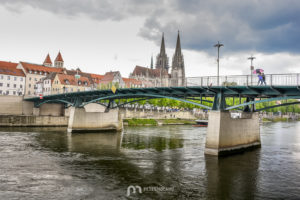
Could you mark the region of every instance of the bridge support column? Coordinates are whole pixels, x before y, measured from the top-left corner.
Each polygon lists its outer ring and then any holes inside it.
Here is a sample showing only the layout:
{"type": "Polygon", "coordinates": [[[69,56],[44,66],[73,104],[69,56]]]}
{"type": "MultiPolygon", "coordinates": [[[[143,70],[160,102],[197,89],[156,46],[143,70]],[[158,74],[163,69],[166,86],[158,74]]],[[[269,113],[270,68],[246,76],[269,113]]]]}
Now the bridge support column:
{"type": "Polygon", "coordinates": [[[70,109],[70,113],[68,125],[68,131],[69,133],[74,132],[92,132],[99,131],[112,130],[121,131],[123,126],[121,117],[120,117],[118,109],[112,109],[108,111],[110,112],[87,112],[85,108],[81,108],[71,107],[70,109]]]}
{"type": "Polygon", "coordinates": [[[247,149],[247,148],[260,146],[260,131],[258,113],[254,113],[250,112],[247,113],[243,112],[241,118],[231,118],[231,114],[227,111],[210,111],[209,115],[209,119],[207,133],[206,137],[205,154],[215,155],[219,156],[220,155],[228,154],[247,149]]]}

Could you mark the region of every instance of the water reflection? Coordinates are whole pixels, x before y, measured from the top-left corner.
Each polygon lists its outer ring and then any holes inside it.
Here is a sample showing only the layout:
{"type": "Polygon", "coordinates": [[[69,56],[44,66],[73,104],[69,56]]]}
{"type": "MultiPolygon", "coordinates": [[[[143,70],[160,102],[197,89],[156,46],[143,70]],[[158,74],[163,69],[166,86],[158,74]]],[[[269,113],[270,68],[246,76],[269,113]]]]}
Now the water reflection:
{"type": "Polygon", "coordinates": [[[218,158],[213,156],[205,156],[205,161],[207,177],[207,193],[209,197],[216,199],[254,199],[257,194],[258,186],[259,170],[260,150],[256,148],[255,150],[246,152],[239,154],[231,156],[218,158]],[[244,161],[246,157],[248,161],[244,161]]]}
{"type": "Polygon", "coordinates": [[[107,152],[108,151],[116,150],[117,152],[120,148],[121,144],[121,139],[122,133],[118,132],[106,132],[104,133],[88,133],[72,134],[68,133],[67,135],[68,151],[74,152],[78,152],[93,155],[98,155],[103,154],[103,151],[107,152]]]}
{"type": "MultiPolygon", "coordinates": [[[[0,177],[0,188],[5,188],[10,191],[17,191],[20,185],[24,186],[24,193],[30,191],[26,198],[37,196],[47,199],[55,198],[60,199],[125,199],[128,185],[138,185],[142,187],[157,186],[174,187],[174,192],[169,193],[153,192],[132,196],[132,199],[245,199],[284,198],[295,199],[299,196],[300,178],[300,150],[299,131],[300,123],[269,123],[261,127],[262,148],[232,156],[220,158],[208,156],[204,156],[204,149],[206,128],[199,128],[188,126],[140,127],[127,127],[123,133],[108,132],[102,133],[85,133],[68,135],[64,129],[7,129],[2,133],[0,129],[0,170],[5,172],[0,177]],[[13,184],[9,182],[12,178],[20,181],[13,184]],[[35,188],[36,185],[41,186],[48,183],[42,187],[35,188]]],[[[13,195],[7,193],[2,197],[12,197],[19,199],[23,196],[13,195]]]]}
{"type": "Polygon", "coordinates": [[[131,148],[136,150],[141,149],[154,149],[157,151],[162,151],[166,149],[171,149],[182,148],[183,146],[183,139],[173,138],[159,137],[155,136],[155,137],[148,135],[150,136],[136,135],[132,134],[125,137],[124,138],[122,144],[122,148],[131,148]]]}

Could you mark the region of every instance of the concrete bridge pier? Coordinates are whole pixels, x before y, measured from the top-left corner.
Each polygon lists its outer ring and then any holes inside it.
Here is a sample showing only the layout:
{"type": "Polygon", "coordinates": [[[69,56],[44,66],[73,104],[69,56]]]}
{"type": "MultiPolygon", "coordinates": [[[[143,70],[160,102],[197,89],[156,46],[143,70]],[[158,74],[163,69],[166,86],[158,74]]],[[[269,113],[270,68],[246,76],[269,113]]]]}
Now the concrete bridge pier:
{"type": "Polygon", "coordinates": [[[258,113],[250,112],[243,112],[240,118],[231,118],[231,115],[229,111],[219,110],[212,110],[209,114],[208,128],[207,130],[205,150],[205,154],[220,156],[221,155],[228,154],[254,147],[260,147],[260,130],[258,113]]]}
{"type": "Polygon", "coordinates": [[[104,112],[103,107],[98,104],[97,104],[92,103],[87,105],[82,108],[75,107],[71,107],[70,110],[68,126],[68,131],[69,133],[76,132],[92,132],[99,131],[112,130],[121,131],[123,126],[121,117],[120,117],[118,109],[112,109],[108,111],[110,112],[104,112]]]}

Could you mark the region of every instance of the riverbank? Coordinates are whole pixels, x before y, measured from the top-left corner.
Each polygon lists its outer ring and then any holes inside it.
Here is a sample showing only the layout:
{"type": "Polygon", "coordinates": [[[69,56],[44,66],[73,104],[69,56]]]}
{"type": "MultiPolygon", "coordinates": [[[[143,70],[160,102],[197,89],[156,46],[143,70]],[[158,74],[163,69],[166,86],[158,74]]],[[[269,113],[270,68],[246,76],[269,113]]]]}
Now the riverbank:
{"type": "Polygon", "coordinates": [[[168,125],[189,125],[196,124],[195,121],[196,120],[180,119],[143,119],[134,118],[130,119],[123,119],[123,125],[126,126],[151,126],[168,125]]]}
{"type": "Polygon", "coordinates": [[[262,118],[262,122],[283,122],[296,121],[300,121],[300,118],[294,118],[296,119],[285,117],[280,117],[276,118],[262,118]]]}

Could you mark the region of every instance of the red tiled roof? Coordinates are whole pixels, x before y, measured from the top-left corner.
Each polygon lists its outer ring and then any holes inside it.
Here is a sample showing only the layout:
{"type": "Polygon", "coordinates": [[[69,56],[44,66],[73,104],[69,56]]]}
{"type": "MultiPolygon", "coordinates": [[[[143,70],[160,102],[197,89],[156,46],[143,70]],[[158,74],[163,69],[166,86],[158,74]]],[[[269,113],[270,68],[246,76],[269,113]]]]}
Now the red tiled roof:
{"type": "Polygon", "coordinates": [[[91,77],[95,83],[99,84],[102,79],[103,79],[104,75],[92,74],[90,74],[91,77]]]}
{"type": "Polygon", "coordinates": [[[7,62],[5,61],[0,61],[0,74],[4,74],[8,75],[19,76],[25,77],[25,76],[24,72],[20,69],[18,69],[16,68],[18,64],[18,63],[7,62]]]}
{"type": "Polygon", "coordinates": [[[63,59],[60,52],[59,52],[55,60],[55,61],[59,61],[63,62],[63,59]]]}
{"type": "Polygon", "coordinates": [[[49,53],[48,53],[44,61],[44,64],[52,64],[52,63],[49,53]]]}
{"type": "Polygon", "coordinates": [[[32,63],[20,62],[24,68],[27,73],[29,73],[29,70],[33,71],[34,73],[34,71],[51,73],[52,72],[58,72],[58,73],[63,71],[63,68],[47,67],[43,65],[33,64],[32,63]]]}
{"type": "Polygon", "coordinates": [[[116,75],[121,73],[119,71],[115,71],[113,72],[106,72],[104,76],[103,77],[100,82],[103,83],[108,83],[112,81],[113,81],[113,80],[115,76],[116,75]]]}
{"type": "MultiPolygon", "coordinates": [[[[77,78],[76,80],[74,75],[61,74],[57,74],[58,77],[62,85],[75,85],[77,86],[77,78]],[[66,81],[67,79],[69,83],[67,84],[66,81]]],[[[90,83],[88,78],[83,76],[81,76],[78,80],[79,81],[83,82],[82,83],[82,84],[78,86],[90,86],[90,83]],[[87,85],[84,85],[84,82],[87,82],[87,85]]]]}

